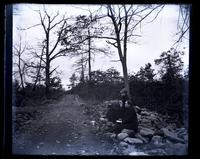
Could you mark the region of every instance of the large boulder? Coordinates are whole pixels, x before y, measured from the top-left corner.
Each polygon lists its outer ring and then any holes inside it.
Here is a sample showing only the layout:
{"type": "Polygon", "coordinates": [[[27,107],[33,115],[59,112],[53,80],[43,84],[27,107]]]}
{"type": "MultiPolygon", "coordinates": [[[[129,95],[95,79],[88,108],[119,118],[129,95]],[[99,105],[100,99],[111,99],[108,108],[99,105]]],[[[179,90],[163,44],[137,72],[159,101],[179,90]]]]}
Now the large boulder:
{"type": "Polygon", "coordinates": [[[128,134],[126,133],[119,133],[117,136],[118,139],[121,140],[126,139],[124,138],[128,137],[128,134]]]}
{"type": "Polygon", "coordinates": [[[135,136],[135,138],[137,138],[141,140],[145,143],[148,143],[149,141],[150,140],[142,136],[138,133],[136,133],[135,136]]]}
{"type": "Polygon", "coordinates": [[[155,147],[160,147],[164,146],[163,139],[161,136],[156,135],[152,137],[151,142],[155,147]]]}

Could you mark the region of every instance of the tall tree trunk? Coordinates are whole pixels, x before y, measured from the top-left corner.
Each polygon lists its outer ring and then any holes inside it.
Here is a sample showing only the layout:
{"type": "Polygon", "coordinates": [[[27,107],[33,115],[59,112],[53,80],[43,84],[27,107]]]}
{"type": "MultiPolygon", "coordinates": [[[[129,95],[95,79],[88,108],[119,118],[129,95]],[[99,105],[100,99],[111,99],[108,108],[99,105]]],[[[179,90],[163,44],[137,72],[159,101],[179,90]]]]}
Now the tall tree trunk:
{"type": "Polygon", "coordinates": [[[91,40],[90,35],[90,31],[88,28],[88,65],[89,73],[88,71],[89,75],[89,84],[91,81],[91,40]]]}
{"type": "Polygon", "coordinates": [[[48,98],[49,93],[50,79],[49,71],[50,65],[48,60],[47,59],[46,70],[46,95],[48,98]]]}
{"type": "Polygon", "coordinates": [[[42,62],[43,50],[42,53],[40,57],[39,67],[37,73],[35,82],[33,87],[33,91],[35,91],[37,83],[38,83],[38,80],[40,83],[40,79],[39,75],[40,77],[41,64],[42,62]]]}
{"type": "Polygon", "coordinates": [[[46,75],[46,82],[45,80],[46,84],[46,97],[48,97],[49,93],[50,79],[50,66],[49,51],[49,32],[47,32],[46,37],[46,66],[45,70],[47,71],[45,71],[46,75]]]}
{"type": "Polygon", "coordinates": [[[128,78],[127,65],[125,59],[124,61],[124,57],[123,60],[121,60],[123,72],[124,84],[124,88],[126,88],[128,94],[129,100],[131,96],[130,95],[130,88],[128,78]]]}
{"type": "Polygon", "coordinates": [[[22,71],[19,72],[21,81],[22,88],[24,91],[24,85],[23,76],[21,72],[22,71]]]}
{"type": "Polygon", "coordinates": [[[82,58],[81,71],[81,82],[84,83],[85,83],[84,70],[83,60],[82,58]]]}
{"type": "Polygon", "coordinates": [[[22,88],[24,91],[24,84],[22,71],[21,66],[21,57],[19,52],[18,66],[19,64],[18,69],[19,67],[19,72],[21,83],[22,88]]]}

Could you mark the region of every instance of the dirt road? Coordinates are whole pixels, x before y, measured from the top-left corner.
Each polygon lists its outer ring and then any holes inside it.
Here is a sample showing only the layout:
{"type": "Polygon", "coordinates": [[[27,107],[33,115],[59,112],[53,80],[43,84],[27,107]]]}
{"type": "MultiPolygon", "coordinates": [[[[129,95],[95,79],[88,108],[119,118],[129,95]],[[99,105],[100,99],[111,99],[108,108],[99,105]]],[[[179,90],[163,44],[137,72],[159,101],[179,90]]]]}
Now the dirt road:
{"type": "MultiPolygon", "coordinates": [[[[13,139],[13,153],[18,154],[31,154],[38,155],[36,154],[45,155],[53,154],[58,155],[115,155],[120,154],[120,150],[114,142],[103,136],[96,133],[96,127],[92,125],[91,121],[89,119],[88,115],[83,112],[85,111],[82,105],[83,102],[77,96],[73,95],[67,95],[61,99],[63,100],[53,104],[52,103],[47,106],[43,107],[43,106],[35,108],[26,108],[30,111],[35,111],[35,109],[43,113],[39,116],[33,120],[29,120],[27,124],[22,131],[14,132],[13,139]]],[[[23,110],[26,111],[25,107],[23,110]]]]}

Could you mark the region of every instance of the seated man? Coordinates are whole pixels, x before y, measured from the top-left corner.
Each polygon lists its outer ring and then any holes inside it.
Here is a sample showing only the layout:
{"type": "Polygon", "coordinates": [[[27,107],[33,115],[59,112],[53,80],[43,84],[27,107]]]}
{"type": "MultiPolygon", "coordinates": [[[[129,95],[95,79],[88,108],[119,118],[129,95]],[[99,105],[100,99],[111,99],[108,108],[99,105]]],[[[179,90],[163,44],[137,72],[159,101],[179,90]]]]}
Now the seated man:
{"type": "Polygon", "coordinates": [[[120,92],[120,95],[123,107],[125,106],[125,102],[128,101],[128,96],[127,91],[124,87],[120,92]]]}
{"type": "Polygon", "coordinates": [[[107,119],[112,122],[115,123],[117,119],[124,117],[123,116],[122,112],[123,113],[122,103],[120,100],[119,103],[112,103],[107,106],[109,106],[108,111],[106,115],[107,119]]]}
{"type": "Polygon", "coordinates": [[[123,113],[122,122],[120,122],[120,120],[115,121],[117,122],[115,126],[113,127],[111,131],[116,133],[120,133],[123,129],[129,129],[134,130],[135,134],[138,130],[138,124],[137,115],[135,110],[132,105],[131,101],[127,101],[125,104],[125,108],[123,110],[122,115],[123,113]]]}

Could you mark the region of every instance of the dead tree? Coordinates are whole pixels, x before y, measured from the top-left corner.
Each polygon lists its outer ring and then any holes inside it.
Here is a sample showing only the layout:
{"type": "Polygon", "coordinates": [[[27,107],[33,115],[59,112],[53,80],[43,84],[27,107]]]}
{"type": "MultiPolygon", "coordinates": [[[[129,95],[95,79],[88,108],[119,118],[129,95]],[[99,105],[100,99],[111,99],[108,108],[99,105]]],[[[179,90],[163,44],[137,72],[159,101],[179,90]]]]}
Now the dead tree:
{"type": "Polygon", "coordinates": [[[26,63],[22,56],[24,56],[22,55],[26,52],[24,51],[27,51],[27,47],[26,42],[23,46],[22,42],[22,38],[20,34],[19,43],[15,45],[14,46],[14,66],[18,67],[17,68],[16,72],[15,70],[14,73],[15,74],[19,74],[20,84],[22,88],[23,91],[25,87],[25,75],[27,70],[26,63]]]}
{"type": "Polygon", "coordinates": [[[29,49],[29,51],[32,56],[34,60],[35,61],[32,61],[28,63],[26,63],[26,66],[31,69],[28,70],[30,70],[28,76],[32,78],[34,81],[34,82],[33,86],[32,91],[35,91],[36,87],[38,83],[40,84],[42,76],[42,74],[45,68],[46,68],[44,64],[42,64],[46,61],[43,60],[44,50],[45,48],[43,44],[40,55],[37,50],[33,49],[34,48],[29,49]]]}
{"type": "Polygon", "coordinates": [[[53,15],[48,13],[44,6],[43,10],[38,10],[36,11],[39,16],[40,23],[39,21],[39,23],[25,29],[30,29],[30,28],[38,26],[42,26],[42,29],[45,36],[44,35],[44,39],[42,43],[44,47],[42,52],[41,56],[37,55],[40,60],[41,58],[40,62],[44,63],[45,69],[45,78],[46,94],[47,98],[49,94],[50,84],[50,79],[52,74],[58,67],[58,66],[52,69],[51,68],[51,62],[60,57],[66,56],[67,52],[72,50],[70,46],[68,45],[64,48],[60,46],[60,42],[63,40],[61,36],[64,32],[67,34],[66,29],[67,28],[71,29],[70,28],[70,25],[67,24],[68,17],[66,19],[64,15],[62,18],[58,18],[60,17],[59,12],[53,15]],[[55,33],[56,31],[56,35],[55,33]]]}
{"type": "Polygon", "coordinates": [[[88,58],[84,56],[83,52],[82,55],[80,52],[81,55],[79,56],[81,57],[76,60],[74,65],[72,66],[75,67],[75,71],[79,73],[80,75],[80,79],[79,79],[81,83],[85,83],[85,77],[86,67],[88,60],[88,58]]]}
{"type": "Polygon", "coordinates": [[[128,42],[134,42],[132,41],[135,37],[136,38],[141,36],[137,34],[136,30],[137,30],[139,26],[141,27],[143,21],[153,13],[156,12],[155,16],[153,18],[150,22],[152,22],[158,15],[163,8],[165,6],[161,5],[110,5],[105,5],[107,13],[106,14],[111,23],[110,25],[111,27],[111,35],[99,37],[96,38],[102,38],[107,39],[107,43],[111,45],[117,49],[120,61],[122,65],[124,82],[124,87],[127,89],[129,98],[130,96],[130,91],[128,78],[127,65],[127,46],[128,42]]]}
{"type": "MultiPolygon", "coordinates": [[[[70,57],[74,57],[79,58],[74,66],[79,68],[80,65],[84,66],[84,67],[80,67],[85,69],[85,64],[87,63],[88,67],[88,72],[89,82],[91,81],[92,63],[96,54],[98,54],[109,55],[110,53],[108,48],[106,49],[102,47],[97,47],[95,44],[96,36],[98,36],[102,35],[104,29],[105,28],[98,23],[98,18],[94,16],[93,15],[90,10],[86,10],[89,12],[89,16],[81,15],[76,17],[74,27],[73,33],[74,39],[73,43],[76,44],[78,49],[70,54],[70,57]]],[[[63,36],[65,37],[66,35],[64,34],[63,36]]],[[[81,75],[83,78],[83,73],[81,75]]]]}

